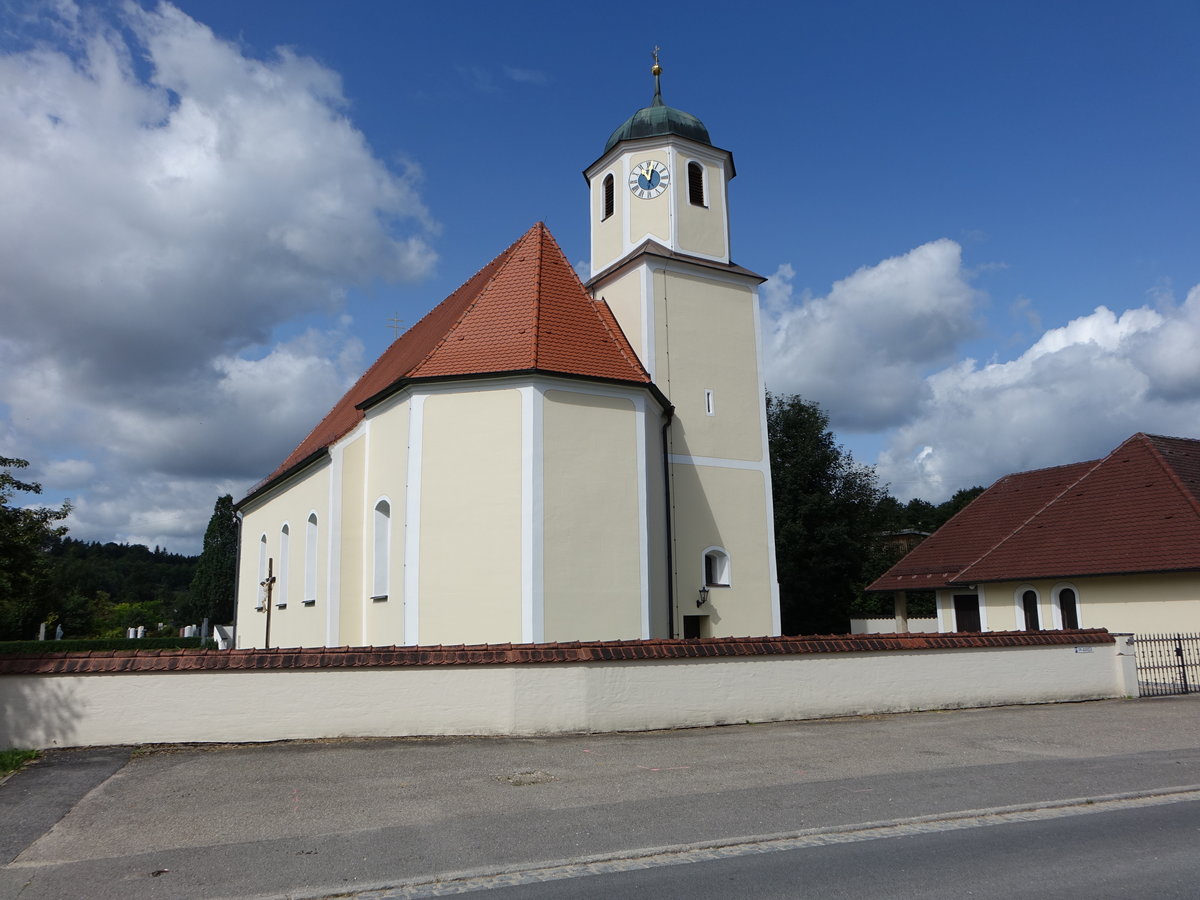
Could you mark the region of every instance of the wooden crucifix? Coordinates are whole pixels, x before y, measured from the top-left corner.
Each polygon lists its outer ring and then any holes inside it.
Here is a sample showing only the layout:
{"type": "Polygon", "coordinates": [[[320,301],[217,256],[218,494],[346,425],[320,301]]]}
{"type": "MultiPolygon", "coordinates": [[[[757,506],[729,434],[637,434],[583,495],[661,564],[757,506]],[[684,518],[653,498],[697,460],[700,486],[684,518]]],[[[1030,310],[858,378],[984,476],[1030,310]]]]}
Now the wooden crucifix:
{"type": "Polygon", "coordinates": [[[269,648],[269,641],[271,618],[272,596],[272,588],[277,579],[273,574],[273,558],[268,558],[268,569],[266,579],[259,583],[265,590],[265,604],[266,622],[264,642],[264,648],[269,648]]]}

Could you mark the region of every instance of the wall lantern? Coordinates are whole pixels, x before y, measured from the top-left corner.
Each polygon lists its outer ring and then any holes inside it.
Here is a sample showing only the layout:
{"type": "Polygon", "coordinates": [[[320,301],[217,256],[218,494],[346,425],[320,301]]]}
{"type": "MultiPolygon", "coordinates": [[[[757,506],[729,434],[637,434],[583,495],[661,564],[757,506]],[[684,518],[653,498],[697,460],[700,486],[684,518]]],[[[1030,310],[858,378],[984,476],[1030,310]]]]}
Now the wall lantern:
{"type": "Polygon", "coordinates": [[[708,600],[710,591],[707,585],[704,585],[699,588],[698,594],[697,607],[703,606],[708,600]]]}

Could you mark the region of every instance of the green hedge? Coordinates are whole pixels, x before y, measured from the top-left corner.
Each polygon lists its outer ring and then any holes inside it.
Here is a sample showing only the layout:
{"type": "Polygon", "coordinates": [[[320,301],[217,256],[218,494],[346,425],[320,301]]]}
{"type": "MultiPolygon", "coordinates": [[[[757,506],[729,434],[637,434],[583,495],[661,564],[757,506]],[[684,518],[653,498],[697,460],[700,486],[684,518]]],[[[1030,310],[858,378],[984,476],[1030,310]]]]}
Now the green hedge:
{"type": "MultiPolygon", "coordinates": [[[[163,637],[138,639],[116,638],[88,639],[36,640],[0,642],[0,654],[67,652],[110,650],[174,649],[201,648],[201,639],[197,637],[163,637]]],[[[214,641],[210,640],[204,645],[206,649],[217,649],[214,641]]]]}

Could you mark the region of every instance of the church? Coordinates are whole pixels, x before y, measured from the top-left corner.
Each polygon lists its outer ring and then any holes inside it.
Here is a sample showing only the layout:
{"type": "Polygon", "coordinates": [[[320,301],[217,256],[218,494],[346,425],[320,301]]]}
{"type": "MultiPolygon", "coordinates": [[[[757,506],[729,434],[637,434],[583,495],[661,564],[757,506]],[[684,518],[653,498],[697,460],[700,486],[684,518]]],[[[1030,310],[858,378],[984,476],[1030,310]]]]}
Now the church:
{"type": "Polygon", "coordinates": [[[762,277],[731,262],[727,185],[736,173],[731,152],[715,147],[701,120],[663,103],[657,62],[654,98],[610,135],[599,158],[583,171],[589,190],[591,277],[584,285],[543,223],[535,225],[396,340],[282,463],[237,505],[241,519],[236,644],[241,648],[526,643],[691,637],[778,635],[780,631],[758,298],[762,277]]]}

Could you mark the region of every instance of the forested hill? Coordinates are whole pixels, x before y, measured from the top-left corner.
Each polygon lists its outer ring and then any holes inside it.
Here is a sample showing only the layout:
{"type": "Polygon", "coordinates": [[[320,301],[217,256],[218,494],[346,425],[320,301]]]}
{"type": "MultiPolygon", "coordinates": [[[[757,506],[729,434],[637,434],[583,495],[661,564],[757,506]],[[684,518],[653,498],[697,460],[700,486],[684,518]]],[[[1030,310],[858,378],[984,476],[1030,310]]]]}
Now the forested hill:
{"type": "Polygon", "coordinates": [[[49,544],[48,610],[55,626],[62,624],[65,636],[124,636],[126,627],[143,625],[152,630],[159,622],[177,622],[188,604],[189,590],[199,557],[172,553],[158,547],[151,550],[142,545],[79,541],[69,537],[58,537],[49,544]]]}

